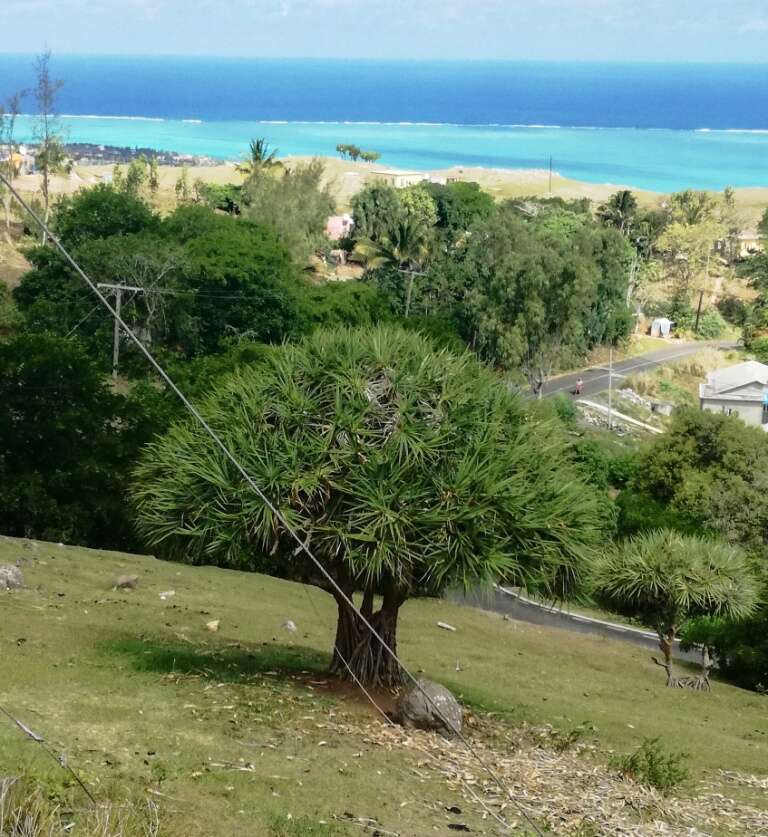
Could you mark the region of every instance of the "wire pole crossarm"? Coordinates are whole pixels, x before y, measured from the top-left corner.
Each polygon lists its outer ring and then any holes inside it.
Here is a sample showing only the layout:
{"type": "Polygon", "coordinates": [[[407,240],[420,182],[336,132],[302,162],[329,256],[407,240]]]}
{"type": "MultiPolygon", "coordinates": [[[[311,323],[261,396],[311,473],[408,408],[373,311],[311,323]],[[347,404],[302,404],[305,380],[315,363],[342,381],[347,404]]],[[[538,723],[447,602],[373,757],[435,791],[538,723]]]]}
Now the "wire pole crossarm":
{"type": "Polygon", "coordinates": [[[514,804],[538,837],[544,837],[543,833],[498,775],[461,731],[454,728],[436,703],[423,688],[416,677],[402,661],[367,617],[361,612],[324,565],[314,554],[283,514],[264,492],[222,439],[180,389],[171,377],[123,319],[98,286],[74,259],[46,223],[25,201],[4,176],[0,172],[0,181],[6,185],[22,207],[46,234],[68,263],[90,288],[161,378],[205,431],[223,455],[232,465],[251,489],[270,511],[297,546],[297,553],[304,553],[334,590],[339,599],[345,603],[381,646],[383,651],[396,663],[448,729],[453,731],[462,744],[491,778],[507,799],[514,804]]]}
{"type": "Polygon", "coordinates": [[[122,293],[128,291],[136,293],[142,293],[146,290],[140,287],[117,284],[105,283],[97,283],[97,288],[101,289],[112,290],[115,294],[115,315],[113,339],[113,349],[112,374],[113,380],[117,380],[118,376],[119,362],[120,332],[122,293]]]}

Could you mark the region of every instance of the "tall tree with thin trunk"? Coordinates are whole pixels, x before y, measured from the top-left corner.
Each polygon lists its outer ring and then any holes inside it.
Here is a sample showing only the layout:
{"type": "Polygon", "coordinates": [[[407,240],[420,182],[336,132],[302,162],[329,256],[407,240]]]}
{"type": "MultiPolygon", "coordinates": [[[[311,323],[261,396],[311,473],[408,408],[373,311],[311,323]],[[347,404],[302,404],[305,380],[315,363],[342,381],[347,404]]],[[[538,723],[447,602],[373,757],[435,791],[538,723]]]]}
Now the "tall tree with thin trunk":
{"type": "Polygon", "coordinates": [[[671,530],[658,530],[636,536],[608,555],[595,568],[594,585],[598,596],[621,611],[641,617],[656,630],[663,659],[653,661],[665,669],[668,687],[689,687],[709,691],[709,670],[712,661],[705,655],[703,675],[699,678],[677,677],[674,672],[673,659],[674,644],[683,625],[693,617],[708,616],[741,619],[750,616],[756,609],[759,599],[759,581],[741,550],[724,542],[698,536],[685,535],[671,530]]]}
{"type": "Polygon", "coordinates": [[[625,235],[629,235],[638,211],[638,201],[630,190],[620,190],[611,196],[609,200],[598,208],[597,215],[605,225],[614,227],[625,235]]]}
{"type": "MultiPolygon", "coordinates": [[[[61,124],[56,112],[57,95],[65,83],[61,80],[54,79],[51,74],[51,51],[47,49],[36,58],[35,65],[36,81],[34,91],[37,108],[37,119],[36,138],[38,145],[36,155],[36,165],[41,174],[41,187],[44,209],[44,219],[47,225],[50,217],[50,185],[51,177],[66,168],[66,159],[62,142],[61,124]]],[[[41,243],[46,244],[47,234],[43,230],[41,243]]]]}
{"type": "MultiPolygon", "coordinates": [[[[20,113],[22,102],[26,91],[18,91],[6,99],[5,105],[0,106],[0,151],[6,159],[3,165],[3,173],[11,183],[18,174],[18,145],[15,138],[15,129],[16,121],[20,113]]],[[[6,238],[10,241],[12,205],[12,196],[9,190],[0,185],[0,192],[2,196],[5,216],[6,238]]]]}

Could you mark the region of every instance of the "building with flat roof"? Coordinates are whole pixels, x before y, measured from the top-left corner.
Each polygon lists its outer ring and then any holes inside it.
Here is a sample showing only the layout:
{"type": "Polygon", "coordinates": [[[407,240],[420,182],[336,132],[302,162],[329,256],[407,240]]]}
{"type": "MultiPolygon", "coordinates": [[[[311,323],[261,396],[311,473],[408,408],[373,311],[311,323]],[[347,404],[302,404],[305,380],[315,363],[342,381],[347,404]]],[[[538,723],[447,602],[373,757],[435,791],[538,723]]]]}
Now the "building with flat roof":
{"type": "Polygon", "coordinates": [[[376,170],[372,173],[376,178],[384,181],[395,188],[403,188],[430,180],[429,174],[423,172],[388,169],[386,170],[376,170]]]}

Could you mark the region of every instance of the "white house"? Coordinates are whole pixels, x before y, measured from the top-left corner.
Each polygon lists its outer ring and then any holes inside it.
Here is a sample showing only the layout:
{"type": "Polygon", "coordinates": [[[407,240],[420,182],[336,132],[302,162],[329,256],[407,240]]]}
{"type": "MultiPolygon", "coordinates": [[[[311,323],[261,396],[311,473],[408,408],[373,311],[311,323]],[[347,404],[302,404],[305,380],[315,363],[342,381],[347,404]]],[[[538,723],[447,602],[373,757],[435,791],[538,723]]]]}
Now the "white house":
{"type": "Polygon", "coordinates": [[[403,188],[430,180],[429,174],[423,172],[388,169],[386,170],[376,170],[372,173],[376,178],[384,181],[395,188],[403,188]]]}
{"type": "Polygon", "coordinates": [[[768,431],[768,365],[755,361],[748,361],[711,372],[707,377],[706,383],[700,384],[699,392],[701,409],[740,417],[748,425],[761,427],[768,431]]]}

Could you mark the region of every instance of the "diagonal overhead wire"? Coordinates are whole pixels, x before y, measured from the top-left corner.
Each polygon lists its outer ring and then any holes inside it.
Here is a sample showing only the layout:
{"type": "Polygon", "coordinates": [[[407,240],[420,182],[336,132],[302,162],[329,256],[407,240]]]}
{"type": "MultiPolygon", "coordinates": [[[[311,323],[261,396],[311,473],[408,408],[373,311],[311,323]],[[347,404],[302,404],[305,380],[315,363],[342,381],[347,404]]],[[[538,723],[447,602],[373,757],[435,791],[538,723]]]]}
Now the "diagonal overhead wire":
{"type": "Polygon", "coordinates": [[[303,552],[334,590],[338,597],[357,617],[381,646],[383,650],[400,668],[448,730],[455,734],[509,801],[513,803],[538,837],[544,837],[543,832],[512,793],[498,774],[476,749],[462,731],[453,726],[414,675],[405,665],[373,625],[358,608],[281,512],[269,498],[231,450],[177,385],[163,367],[111,304],[107,298],[71,255],[45,222],[27,203],[6,177],[0,172],[0,180],[63,256],[68,263],[88,286],[161,378],[205,431],[216,446],[280,523],[297,546],[296,552],[303,552]]]}

